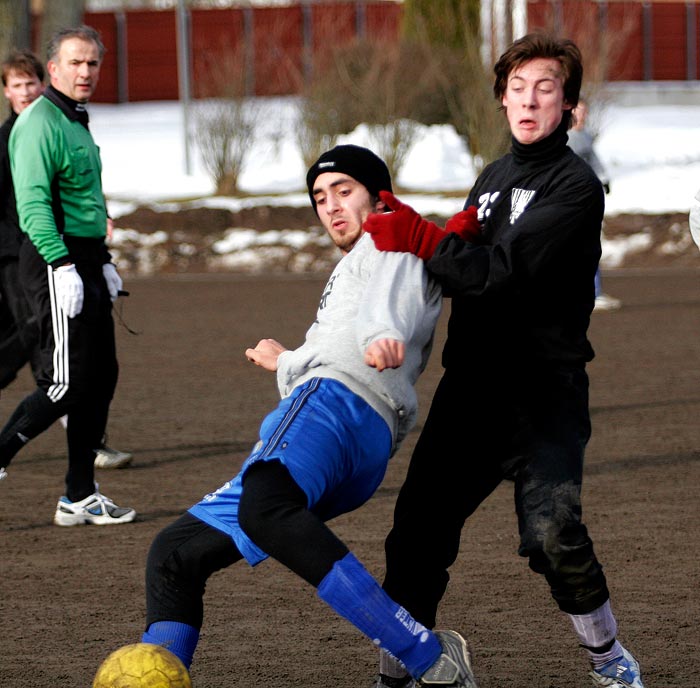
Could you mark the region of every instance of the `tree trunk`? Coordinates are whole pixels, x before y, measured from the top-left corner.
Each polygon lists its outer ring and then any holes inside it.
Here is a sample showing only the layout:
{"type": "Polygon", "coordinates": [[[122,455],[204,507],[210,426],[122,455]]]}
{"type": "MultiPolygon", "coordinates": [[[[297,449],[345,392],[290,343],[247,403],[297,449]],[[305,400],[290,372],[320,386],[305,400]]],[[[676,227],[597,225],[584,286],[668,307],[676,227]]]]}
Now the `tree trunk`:
{"type": "Polygon", "coordinates": [[[84,0],[46,0],[43,4],[43,12],[40,18],[40,30],[39,34],[40,38],[40,55],[41,59],[46,59],[46,50],[49,41],[55,32],[62,29],[76,27],[83,23],[84,7],[84,0]]]}
{"type": "MultiPolygon", "coordinates": [[[[12,49],[30,49],[29,16],[29,0],[0,0],[0,60],[4,60],[12,49]]],[[[9,114],[9,105],[3,97],[0,109],[0,117],[4,120],[9,114]]]]}

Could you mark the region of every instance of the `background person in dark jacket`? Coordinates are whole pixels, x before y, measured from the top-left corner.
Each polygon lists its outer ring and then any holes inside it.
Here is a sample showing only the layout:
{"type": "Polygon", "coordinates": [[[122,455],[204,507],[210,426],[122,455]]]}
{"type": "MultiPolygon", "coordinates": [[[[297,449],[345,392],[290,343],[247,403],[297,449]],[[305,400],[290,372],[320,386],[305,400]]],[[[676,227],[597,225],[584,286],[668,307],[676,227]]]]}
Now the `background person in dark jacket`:
{"type": "Polygon", "coordinates": [[[0,432],[0,474],[27,442],[48,428],[57,419],[67,414],[68,467],[65,494],[58,500],[53,522],[63,527],[88,523],[102,525],[132,522],[136,511],[118,506],[99,492],[94,481],[94,461],[104,433],[118,374],[112,307],[123,285],[106,247],[107,214],[101,183],[101,164],[98,149],[88,129],[87,103],[97,84],[104,47],[97,31],[86,26],[59,31],[50,42],[47,55],[51,85],[18,118],[10,134],[9,151],[19,224],[28,237],[21,244],[19,255],[19,276],[38,324],[41,358],[36,390],[21,402],[0,432]]]}
{"type": "MultiPolygon", "coordinates": [[[[386,541],[387,568],[384,589],[419,621],[431,629],[449,578],[448,569],[457,556],[463,523],[504,479],[513,480],[522,556],[527,557],[532,570],[545,576],[558,607],[570,617],[579,643],[586,649],[592,666],[589,675],[596,686],[643,688],[638,662],[619,643],[606,580],[581,517],[581,490],[584,450],[591,433],[586,364],[594,356],[587,334],[594,298],[594,277],[600,256],[600,235],[605,195],[596,174],[566,146],[572,108],[577,104],[582,77],[581,55],[574,43],[532,33],[514,42],[496,63],[494,92],[503,107],[512,133],[512,152],[486,167],[469,194],[465,207],[475,206],[479,216],[467,241],[428,222],[388,193],[380,196],[395,213],[369,216],[364,226],[381,250],[409,251],[425,259],[430,273],[453,299],[447,341],[443,354],[444,371],[396,504],[393,528],[386,541]]],[[[379,685],[401,686],[402,669],[390,656],[381,656],[379,685]]]]}
{"type": "MultiPolygon", "coordinates": [[[[572,112],[573,118],[573,125],[568,132],[568,145],[573,151],[589,164],[600,180],[607,195],[610,191],[610,181],[605,167],[595,151],[593,135],[587,127],[588,111],[588,106],[584,98],[579,98],[579,102],[572,112]]],[[[620,300],[603,292],[600,267],[598,267],[595,277],[595,295],[594,310],[612,310],[620,308],[621,304],[620,300]]]]}
{"type": "Polygon", "coordinates": [[[18,115],[41,95],[44,89],[44,69],[40,61],[29,51],[16,51],[7,56],[2,65],[2,79],[5,96],[10,106],[10,115],[0,128],[0,298],[3,308],[3,317],[0,332],[0,389],[4,388],[14,380],[19,370],[29,362],[35,375],[40,368],[38,350],[38,329],[29,304],[20,284],[18,267],[20,246],[24,237],[18,222],[8,151],[9,137],[18,115]]]}

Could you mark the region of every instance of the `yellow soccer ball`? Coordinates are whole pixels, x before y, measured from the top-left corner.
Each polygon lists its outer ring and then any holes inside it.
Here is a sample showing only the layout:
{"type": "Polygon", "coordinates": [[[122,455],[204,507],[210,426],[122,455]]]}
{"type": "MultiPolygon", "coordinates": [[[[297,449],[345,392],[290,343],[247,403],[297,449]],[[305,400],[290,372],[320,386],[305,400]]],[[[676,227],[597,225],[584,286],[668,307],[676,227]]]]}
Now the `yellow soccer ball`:
{"type": "Polygon", "coordinates": [[[191,688],[192,684],[187,669],[177,657],[162,646],[144,643],[136,643],[121,647],[108,656],[99,668],[93,682],[93,688],[191,688]]]}

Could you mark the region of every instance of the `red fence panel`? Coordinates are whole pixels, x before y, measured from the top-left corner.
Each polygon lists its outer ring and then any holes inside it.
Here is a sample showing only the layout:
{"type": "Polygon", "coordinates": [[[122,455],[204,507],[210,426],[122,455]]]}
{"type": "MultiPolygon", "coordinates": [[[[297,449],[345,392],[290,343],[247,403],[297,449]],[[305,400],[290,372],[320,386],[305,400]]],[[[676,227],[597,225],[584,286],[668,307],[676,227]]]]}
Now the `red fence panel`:
{"type": "Polygon", "coordinates": [[[246,63],[246,44],[244,11],[240,9],[226,9],[222,10],[192,10],[191,15],[192,64],[192,95],[196,98],[219,96],[228,93],[238,95],[245,89],[246,63]]]}
{"type": "Polygon", "coordinates": [[[93,102],[118,102],[118,55],[117,24],[115,15],[111,13],[85,13],[84,18],[85,23],[99,31],[106,50],[100,70],[100,76],[98,86],[92,99],[93,102]]]}
{"type": "Polygon", "coordinates": [[[693,61],[694,65],[694,79],[700,79],[700,5],[697,5],[694,9],[692,24],[691,30],[694,32],[695,48],[695,57],[693,61]]]}
{"type": "Polygon", "coordinates": [[[378,3],[368,4],[365,8],[367,37],[372,40],[385,40],[393,42],[399,37],[401,20],[403,9],[401,5],[392,3],[388,4],[378,3]]]}
{"type": "Polygon", "coordinates": [[[616,2],[607,4],[607,30],[612,37],[618,36],[619,40],[613,42],[607,73],[607,78],[614,81],[635,81],[644,79],[644,50],[642,6],[640,2],[616,2]]]}
{"type": "Polygon", "coordinates": [[[177,60],[177,27],[175,11],[146,11],[135,10],[126,12],[126,33],[128,44],[128,100],[133,101],[158,100],[177,100],[179,94],[177,60]]]}
{"type": "Polygon", "coordinates": [[[328,52],[355,39],[357,18],[356,2],[341,2],[327,5],[309,5],[312,19],[312,49],[314,58],[325,59],[328,52]]]}
{"type": "Polygon", "coordinates": [[[303,82],[303,47],[302,10],[300,6],[273,8],[254,8],[253,13],[254,71],[254,89],[256,94],[262,96],[291,94],[300,92],[303,82]]]}
{"type": "MultiPolygon", "coordinates": [[[[351,0],[327,4],[301,3],[280,7],[191,10],[192,92],[196,98],[224,93],[222,83],[245,78],[245,92],[261,95],[282,95],[300,93],[309,69],[318,69],[329,57],[328,51],[363,34],[367,39],[393,42],[399,38],[403,7],[400,3],[374,2],[359,3],[351,0]]],[[[644,2],[633,0],[527,0],[528,29],[550,29],[573,38],[582,48],[588,80],[643,80],[645,76],[645,49],[653,80],[688,79],[688,63],[691,59],[691,77],[697,79],[700,72],[700,3],[694,3],[693,12],[685,1],[644,2]],[[649,20],[651,45],[645,46],[645,19],[649,20]],[[696,50],[688,41],[688,31],[695,31],[696,50]]],[[[129,10],[124,13],[126,56],[118,56],[120,23],[113,12],[86,13],[84,21],[101,31],[107,50],[95,101],[117,102],[119,95],[119,67],[123,63],[128,71],[121,83],[128,85],[128,101],[178,99],[177,18],[175,10],[129,10]]]]}
{"type": "Polygon", "coordinates": [[[685,80],[687,73],[687,39],[686,16],[686,3],[682,2],[655,4],[651,6],[652,60],[652,79],[665,80],[685,80]]]}

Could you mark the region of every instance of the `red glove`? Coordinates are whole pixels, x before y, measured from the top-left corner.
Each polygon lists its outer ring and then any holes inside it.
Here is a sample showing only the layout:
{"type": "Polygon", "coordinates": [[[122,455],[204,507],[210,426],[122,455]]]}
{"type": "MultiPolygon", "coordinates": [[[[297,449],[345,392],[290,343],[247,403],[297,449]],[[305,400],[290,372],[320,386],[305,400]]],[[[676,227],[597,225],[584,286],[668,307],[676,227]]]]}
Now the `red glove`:
{"type": "Polygon", "coordinates": [[[430,259],[441,240],[447,236],[447,232],[435,224],[424,219],[414,210],[409,206],[402,203],[391,193],[386,191],[379,191],[379,198],[394,212],[388,213],[373,213],[368,216],[363,225],[364,230],[371,234],[377,248],[382,251],[409,252],[424,260],[430,259]]]}
{"type": "Polygon", "coordinates": [[[481,225],[478,219],[478,212],[477,207],[472,205],[465,210],[459,212],[448,220],[445,228],[448,233],[453,232],[459,235],[464,241],[475,242],[481,237],[481,225]]]}

